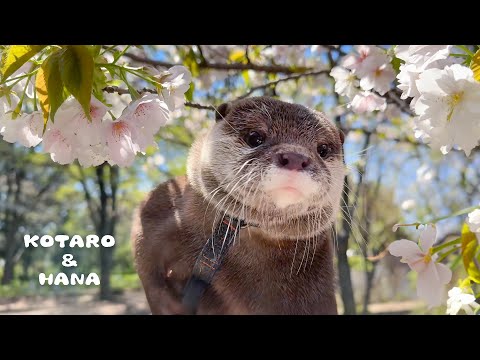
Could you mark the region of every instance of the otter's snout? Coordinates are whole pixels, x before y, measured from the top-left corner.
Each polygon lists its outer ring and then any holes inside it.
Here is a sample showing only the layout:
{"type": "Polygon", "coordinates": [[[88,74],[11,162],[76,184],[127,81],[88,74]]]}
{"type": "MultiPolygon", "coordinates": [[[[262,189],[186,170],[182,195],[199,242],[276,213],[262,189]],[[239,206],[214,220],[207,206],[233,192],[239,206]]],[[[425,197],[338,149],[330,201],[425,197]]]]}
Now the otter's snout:
{"type": "Polygon", "coordinates": [[[296,153],[290,152],[285,153],[281,153],[276,155],[276,163],[278,167],[288,170],[295,170],[299,171],[304,170],[311,164],[311,159],[306,156],[296,153]]]}

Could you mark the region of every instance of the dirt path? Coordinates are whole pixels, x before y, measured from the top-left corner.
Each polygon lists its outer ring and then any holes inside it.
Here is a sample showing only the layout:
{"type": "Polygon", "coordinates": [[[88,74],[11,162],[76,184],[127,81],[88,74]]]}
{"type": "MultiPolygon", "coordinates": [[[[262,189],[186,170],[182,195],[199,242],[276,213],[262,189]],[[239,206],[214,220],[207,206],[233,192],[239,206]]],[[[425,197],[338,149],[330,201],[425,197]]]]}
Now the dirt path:
{"type": "MultiPolygon", "coordinates": [[[[93,294],[74,296],[60,296],[48,298],[40,297],[23,297],[16,299],[0,299],[0,315],[11,314],[17,314],[40,315],[46,314],[63,315],[91,315],[95,314],[112,315],[124,315],[122,314],[144,315],[151,314],[143,292],[139,290],[137,291],[129,291],[117,296],[115,301],[101,301],[93,294]]],[[[403,301],[378,304],[370,304],[369,309],[370,313],[375,314],[407,314],[423,304],[417,301],[403,301]]]]}
{"type": "Polygon", "coordinates": [[[82,314],[89,315],[99,314],[110,315],[135,314],[149,314],[150,312],[143,292],[139,291],[130,291],[116,297],[114,301],[100,301],[95,295],[65,296],[61,296],[49,298],[24,297],[8,301],[0,299],[0,315],[7,314],[18,314],[41,315],[45,314],[66,315],[78,315],[82,314]]]}

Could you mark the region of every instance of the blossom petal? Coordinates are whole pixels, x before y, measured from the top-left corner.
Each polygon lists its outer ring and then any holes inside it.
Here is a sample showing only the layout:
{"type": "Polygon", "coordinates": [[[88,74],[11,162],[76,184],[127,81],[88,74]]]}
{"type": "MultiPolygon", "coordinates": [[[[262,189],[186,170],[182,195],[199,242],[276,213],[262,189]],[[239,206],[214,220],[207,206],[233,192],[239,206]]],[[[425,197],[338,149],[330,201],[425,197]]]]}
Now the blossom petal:
{"type": "Polygon", "coordinates": [[[427,252],[433,245],[435,241],[436,237],[436,227],[431,225],[427,225],[422,232],[420,236],[419,242],[420,248],[421,246],[422,251],[427,252]]]}
{"type": "Polygon", "coordinates": [[[461,294],[462,294],[462,290],[458,287],[453,287],[452,289],[448,291],[449,300],[450,302],[451,298],[458,296],[461,294]]]}
{"type": "Polygon", "coordinates": [[[452,273],[451,269],[447,266],[441,263],[435,263],[436,270],[438,274],[439,282],[442,284],[446,284],[450,282],[452,277],[452,273]]]}
{"type": "Polygon", "coordinates": [[[475,302],[475,296],[471,294],[467,294],[463,293],[458,296],[459,300],[463,305],[467,305],[472,303],[475,302]]]}
{"type": "Polygon", "coordinates": [[[429,308],[440,305],[442,298],[442,290],[443,288],[440,283],[438,274],[437,269],[433,261],[426,266],[424,271],[418,273],[417,286],[417,295],[426,302],[429,306],[429,308]]]}
{"type": "Polygon", "coordinates": [[[394,256],[402,256],[402,261],[407,262],[417,261],[419,258],[424,257],[418,246],[415,242],[409,240],[401,239],[403,240],[398,240],[391,243],[388,248],[389,252],[394,256]]]}
{"type": "Polygon", "coordinates": [[[461,308],[462,307],[461,303],[457,302],[450,302],[452,303],[448,304],[446,313],[449,315],[457,315],[457,314],[461,308]]]}

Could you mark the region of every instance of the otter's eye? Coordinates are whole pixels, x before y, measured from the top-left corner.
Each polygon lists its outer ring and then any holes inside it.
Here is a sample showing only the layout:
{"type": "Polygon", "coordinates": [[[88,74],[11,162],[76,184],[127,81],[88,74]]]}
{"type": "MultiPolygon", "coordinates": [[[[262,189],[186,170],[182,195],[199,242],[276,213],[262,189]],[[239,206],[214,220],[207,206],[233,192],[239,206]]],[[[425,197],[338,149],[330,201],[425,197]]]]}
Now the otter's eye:
{"type": "Polygon", "coordinates": [[[327,157],[331,154],[332,150],[333,149],[329,146],[325,144],[324,144],[317,146],[317,150],[319,154],[322,158],[326,158],[327,157]]]}
{"type": "Polygon", "coordinates": [[[265,139],[264,135],[261,134],[255,131],[250,131],[245,140],[248,145],[253,148],[256,147],[260,146],[264,141],[265,139]]]}

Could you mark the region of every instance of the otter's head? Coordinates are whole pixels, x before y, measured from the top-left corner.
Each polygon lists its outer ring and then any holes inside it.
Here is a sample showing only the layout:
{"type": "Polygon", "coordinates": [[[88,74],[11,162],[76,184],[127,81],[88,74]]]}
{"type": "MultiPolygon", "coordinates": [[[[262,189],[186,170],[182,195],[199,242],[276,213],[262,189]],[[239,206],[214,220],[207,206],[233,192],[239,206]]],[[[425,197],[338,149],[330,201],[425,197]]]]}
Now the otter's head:
{"type": "Polygon", "coordinates": [[[299,239],[317,235],[331,226],[338,212],[345,171],[343,156],[343,133],[330,121],[323,114],[300,105],[292,104],[265,97],[245,99],[222,105],[218,108],[215,125],[204,138],[198,140],[192,148],[188,163],[188,176],[192,185],[203,194],[211,209],[215,208],[219,217],[227,214],[256,225],[274,238],[299,239]]]}

